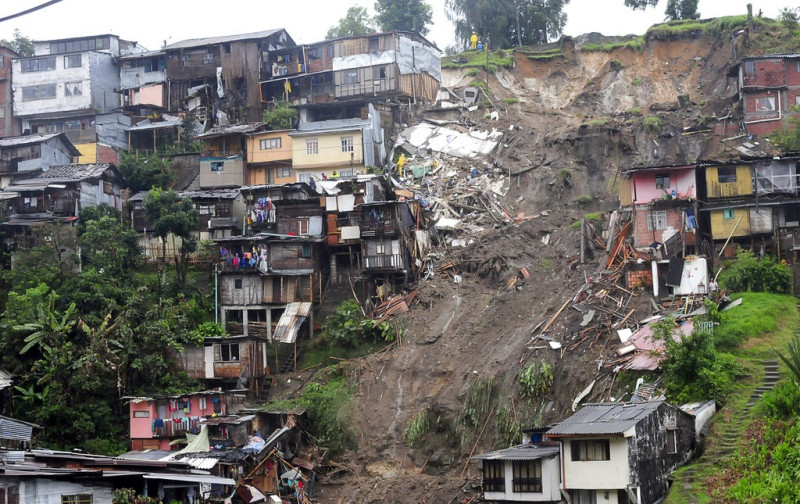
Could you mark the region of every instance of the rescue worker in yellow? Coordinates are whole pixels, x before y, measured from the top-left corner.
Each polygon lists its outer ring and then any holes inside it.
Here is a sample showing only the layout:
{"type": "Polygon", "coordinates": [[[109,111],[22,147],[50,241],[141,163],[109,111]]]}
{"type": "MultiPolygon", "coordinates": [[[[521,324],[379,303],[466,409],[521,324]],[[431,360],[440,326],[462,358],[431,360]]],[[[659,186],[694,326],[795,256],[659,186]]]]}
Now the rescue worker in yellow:
{"type": "Polygon", "coordinates": [[[471,36],[470,39],[471,46],[471,50],[475,51],[477,47],[478,37],[475,31],[473,31],[471,36]]]}
{"type": "Polygon", "coordinates": [[[403,153],[401,154],[396,163],[398,175],[402,176],[403,178],[404,174],[403,168],[407,160],[403,153]]]}

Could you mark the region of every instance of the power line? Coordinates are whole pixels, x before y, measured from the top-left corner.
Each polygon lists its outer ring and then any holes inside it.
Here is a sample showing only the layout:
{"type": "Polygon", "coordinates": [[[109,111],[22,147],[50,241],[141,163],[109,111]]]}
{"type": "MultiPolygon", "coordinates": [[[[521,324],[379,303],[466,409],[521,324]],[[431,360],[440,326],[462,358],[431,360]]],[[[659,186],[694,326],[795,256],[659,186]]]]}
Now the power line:
{"type": "Polygon", "coordinates": [[[49,1],[39,5],[17,13],[7,16],[0,18],[0,22],[2,22],[22,16],[42,9],[54,4],[61,2],[63,0],[49,0],[49,1]]]}

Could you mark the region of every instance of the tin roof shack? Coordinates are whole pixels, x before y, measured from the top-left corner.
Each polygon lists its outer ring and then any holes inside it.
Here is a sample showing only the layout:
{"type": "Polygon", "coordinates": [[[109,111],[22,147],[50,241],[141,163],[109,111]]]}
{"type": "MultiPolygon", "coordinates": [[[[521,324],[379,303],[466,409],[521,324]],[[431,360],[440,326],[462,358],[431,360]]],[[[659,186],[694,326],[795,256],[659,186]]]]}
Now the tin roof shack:
{"type": "Polygon", "coordinates": [[[124,127],[130,126],[130,120],[118,112],[121,102],[119,93],[120,76],[116,61],[119,56],[145,50],[134,42],[125,41],[114,35],[95,36],[35,42],[35,57],[13,59],[14,114],[22,120],[22,130],[37,133],[65,132],[81,153],[80,163],[118,162],[108,148],[125,149],[124,127]]]}
{"type": "Polygon", "coordinates": [[[166,65],[166,51],[158,50],[126,55],[119,58],[120,70],[120,90],[122,94],[122,104],[125,109],[132,112],[139,116],[147,116],[154,112],[164,110],[167,106],[166,65]]]}
{"type": "Polygon", "coordinates": [[[263,123],[250,123],[244,124],[216,127],[194,138],[205,143],[205,147],[200,159],[200,175],[199,181],[201,189],[228,187],[238,187],[244,185],[246,180],[245,162],[247,149],[246,135],[266,130],[268,126],[263,123]]]}
{"type": "Polygon", "coordinates": [[[185,438],[185,433],[196,434],[200,433],[201,419],[215,415],[227,415],[229,408],[229,397],[222,391],[207,391],[190,393],[179,395],[155,395],[143,397],[129,397],[130,425],[130,436],[132,450],[145,450],[152,449],[171,450],[171,442],[177,439],[185,438]]]}
{"type": "MultiPolygon", "coordinates": [[[[188,191],[181,191],[177,193],[181,199],[190,198],[199,214],[198,224],[194,232],[198,240],[204,241],[233,236],[240,234],[242,229],[246,211],[244,198],[237,189],[222,190],[188,191]]],[[[129,197],[128,202],[133,228],[142,235],[140,239],[140,244],[147,257],[160,257],[162,252],[161,243],[159,238],[147,235],[147,230],[152,228],[144,217],[144,200],[148,194],[146,190],[129,197]]],[[[167,256],[171,257],[178,254],[181,243],[180,237],[167,237],[167,256]]]]}
{"type": "Polygon", "coordinates": [[[35,424],[12,418],[5,416],[0,416],[0,441],[4,449],[26,449],[30,450],[33,437],[33,430],[43,428],[35,424]]]}
{"type": "Polygon", "coordinates": [[[206,338],[203,344],[198,346],[186,346],[183,353],[172,353],[173,357],[190,377],[201,381],[209,387],[220,387],[226,390],[247,390],[252,397],[258,397],[262,389],[267,367],[267,342],[266,337],[252,335],[248,336],[231,336],[223,338],[206,338]]]}
{"type": "Polygon", "coordinates": [[[152,121],[148,119],[143,120],[124,130],[127,135],[127,151],[132,152],[141,153],[145,156],[150,153],[166,153],[168,149],[176,145],[181,148],[181,133],[183,122],[179,118],[167,115],[163,115],[161,121],[152,121]]]}
{"type": "Polygon", "coordinates": [[[266,131],[248,134],[246,138],[247,174],[246,178],[249,184],[253,185],[274,184],[283,184],[296,182],[296,176],[292,168],[292,139],[290,135],[291,130],[278,130],[274,131],[266,131]]]}
{"type": "Polygon", "coordinates": [[[473,459],[482,460],[482,487],[484,500],[495,502],[531,502],[554,503],[562,502],[560,487],[560,474],[559,447],[557,443],[529,443],[474,456],[473,459]]]}
{"type": "Polygon", "coordinates": [[[742,101],[745,124],[750,132],[764,137],[774,131],[783,127],[783,120],[786,115],[794,115],[790,108],[797,104],[800,96],[800,54],[779,54],[755,56],[742,58],[738,68],[739,99],[742,101]]]}
{"type": "Polygon", "coordinates": [[[284,100],[294,105],[316,104],[352,100],[387,101],[406,103],[422,100],[434,103],[440,87],[441,77],[440,52],[436,46],[420,35],[412,32],[393,31],[362,36],[335,39],[302,46],[288,47],[270,54],[265,65],[271,75],[261,83],[261,97],[267,101],[275,99],[284,100]]]}
{"type": "Polygon", "coordinates": [[[257,335],[273,339],[280,319],[289,304],[298,302],[311,303],[320,303],[325,278],[323,237],[320,228],[319,235],[292,236],[267,234],[249,237],[238,237],[216,240],[220,248],[221,263],[218,269],[219,287],[219,306],[222,324],[233,334],[257,335]]]}
{"type": "Polygon", "coordinates": [[[573,502],[600,501],[615,503],[633,502],[648,503],[657,502],[665,496],[668,488],[667,478],[670,473],[689,459],[695,446],[694,418],[682,410],[663,401],[632,403],[598,403],[585,405],[573,415],[548,430],[545,437],[561,442],[562,488],[568,492],[573,502]]]}
{"type": "Polygon", "coordinates": [[[75,164],[75,165],[55,166],[35,178],[16,180],[8,187],[4,188],[4,193],[15,195],[11,202],[14,212],[8,224],[14,226],[36,225],[32,222],[43,219],[51,221],[56,217],[79,217],[81,209],[106,204],[121,211],[121,188],[124,183],[120,174],[113,164],[75,164]],[[29,224],[24,223],[29,219],[29,224]]]}
{"type": "Polygon", "coordinates": [[[21,125],[19,119],[14,116],[13,109],[12,78],[12,59],[21,57],[20,55],[8,47],[0,46],[0,138],[19,135],[21,132],[21,125]]]}
{"type": "Polygon", "coordinates": [[[215,124],[220,125],[231,123],[260,121],[262,117],[261,97],[259,91],[259,81],[272,53],[296,45],[285,29],[273,29],[264,31],[234,35],[184,40],[166,46],[166,73],[168,93],[168,110],[172,112],[187,111],[200,121],[216,117],[215,124]]]}
{"type": "Polygon", "coordinates": [[[27,178],[49,170],[53,166],[67,165],[80,156],[80,153],[64,133],[50,133],[48,134],[36,134],[21,136],[0,138],[0,188],[8,187],[13,179],[23,177],[27,178]]]}

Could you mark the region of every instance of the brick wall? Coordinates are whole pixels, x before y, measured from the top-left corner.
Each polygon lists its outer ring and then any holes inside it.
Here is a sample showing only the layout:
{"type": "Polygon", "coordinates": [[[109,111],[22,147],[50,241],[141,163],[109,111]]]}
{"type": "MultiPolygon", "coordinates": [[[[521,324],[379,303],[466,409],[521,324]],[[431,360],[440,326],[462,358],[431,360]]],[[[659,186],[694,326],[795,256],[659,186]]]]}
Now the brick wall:
{"type": "Polygon", "coordinates": [[[652,271],[649,267],[647,269],[637,270],[634,269],[626,271],[626,282],[629,289],[633,289],[639,287],[652,287],[653,284],[652,271]]]}
{"type": "Polygon", "coordinates": [[[634,246],[638,248],[648,247],[654,240],[664,244],[665,239],[663,235],[668,230],[668,237],[674,234],[675,230],[680,231],[682,223],[682,209],[678,208],[666,209],[667,215],[667,230],[662,230],[650,231],[647,227],[647,215],[651,208],[649,207],[636,207],[634,214],[634,246]]]}

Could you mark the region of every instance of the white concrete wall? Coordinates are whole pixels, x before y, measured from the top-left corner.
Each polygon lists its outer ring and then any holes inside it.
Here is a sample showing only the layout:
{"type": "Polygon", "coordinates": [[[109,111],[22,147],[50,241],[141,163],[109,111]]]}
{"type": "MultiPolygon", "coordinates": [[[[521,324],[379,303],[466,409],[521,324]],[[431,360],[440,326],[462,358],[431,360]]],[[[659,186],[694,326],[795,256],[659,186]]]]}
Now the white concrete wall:
{"type": "Polygon", "coordinates": [[[67,481],[60,481],[38,478],[36,479],[24,479],[20,481],[19,488],[19,502],[27,504],[61,504],[62,500],[62,495],[71,495],[88,494],[93,495],[93,502],[100,503],[105,502],[112,503],[112,489],[109,487],[95,487],[67,481]]]}
{"type": "Polygon", "coordinates": [[[560,488],[560,464],[558,456],[542,459],[542,492],[538,493],[513,493],[513,465],[512,461],[505,461],[505,492],[484,492],[484,499],[488,501],[534,502],[549,502],[561,500],[560,488]]]}
{"type": "Polygon", "coordinates": [[[626,438],[610,438],[610,460],[604,461],[572,461],[571,450],[571,439],[567,438],[563,442],[563,451],[565,480],[563,485],[568,489],[618,489],[627,487],[629,480],[628,442],[626,438]]]}

